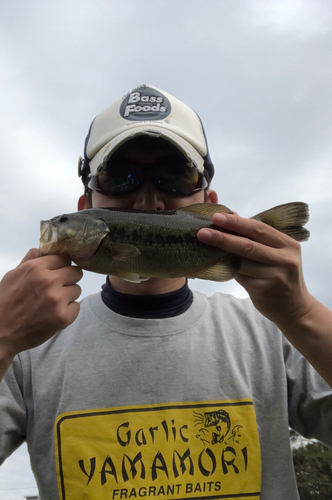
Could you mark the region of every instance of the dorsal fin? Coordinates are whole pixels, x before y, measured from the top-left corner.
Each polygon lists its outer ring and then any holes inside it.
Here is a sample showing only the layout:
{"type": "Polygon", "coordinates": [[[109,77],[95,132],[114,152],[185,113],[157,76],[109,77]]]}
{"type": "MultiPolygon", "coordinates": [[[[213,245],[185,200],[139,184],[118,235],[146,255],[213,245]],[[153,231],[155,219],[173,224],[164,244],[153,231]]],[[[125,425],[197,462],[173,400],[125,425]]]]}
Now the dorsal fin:
{"type": "Polygon", "coordinates": [[[233,213],[229,208],[223,205],[210,203],[198,203],[200,204],[196,204],[183,207],[182,207],[177,210],[185,211],[193,213],[207,217],[211,217],[216,213],[233,213]]]}

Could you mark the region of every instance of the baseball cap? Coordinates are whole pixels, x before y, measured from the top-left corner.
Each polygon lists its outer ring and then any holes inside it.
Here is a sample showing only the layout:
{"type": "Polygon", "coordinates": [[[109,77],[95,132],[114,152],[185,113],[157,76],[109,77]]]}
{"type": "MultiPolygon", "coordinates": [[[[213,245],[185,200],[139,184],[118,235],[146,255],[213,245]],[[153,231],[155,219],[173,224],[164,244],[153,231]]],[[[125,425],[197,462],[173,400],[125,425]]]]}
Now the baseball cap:
{"type": "Polygon", "coordinates": [[[88,172],[90,177],[96,175],[99,166],[104,165],[116,150],[124,143],[138,136],[143,135],[162,138],[170,142],[178,148],[188,160],[188,165],[196,169],[205,176],[209,183],[214,175],[214,168],[209,153],[206,137],[202,123],[198,115],[190,107],[171,95],[151,85],[144,84],[131,91],[108,107],[95,118],[92,123],[85,141],[84,154],[84,161],[79,161],[79,176],[88,172]]]}

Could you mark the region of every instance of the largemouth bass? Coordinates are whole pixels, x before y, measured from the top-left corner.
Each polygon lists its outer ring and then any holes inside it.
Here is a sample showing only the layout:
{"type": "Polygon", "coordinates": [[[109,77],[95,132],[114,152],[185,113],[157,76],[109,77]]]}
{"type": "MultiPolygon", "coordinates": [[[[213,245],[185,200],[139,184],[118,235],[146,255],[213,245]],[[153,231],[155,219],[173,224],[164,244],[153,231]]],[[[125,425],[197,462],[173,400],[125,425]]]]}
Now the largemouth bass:
{"type": "MultiPolygon", "coordinates": [[[[88,209],[55,217],[48,221],[41,221],[40,255],[61,254],[68,255],[75,264],[83,269],[107,275],[114,275],[131,282],[141,282],[152,277],[167,278],[183,277],[204,279],[216,281],[226,281],[235,277],[240,266],[240,257],[203,243],[197,239],[197,231],[202,228],[210,228],[225,231],[213,224],[211,218],[214,213],[233,213],[230,209],[222,205],[201,203],[170,211],[128,210],[109,208],[88,209]]],[[[309,219],[308,206],[300,201],[278,206],[252,217],[273,227],[299,241],[306,241],[309,237],[309,231],[303,227],[309,219]]]]}

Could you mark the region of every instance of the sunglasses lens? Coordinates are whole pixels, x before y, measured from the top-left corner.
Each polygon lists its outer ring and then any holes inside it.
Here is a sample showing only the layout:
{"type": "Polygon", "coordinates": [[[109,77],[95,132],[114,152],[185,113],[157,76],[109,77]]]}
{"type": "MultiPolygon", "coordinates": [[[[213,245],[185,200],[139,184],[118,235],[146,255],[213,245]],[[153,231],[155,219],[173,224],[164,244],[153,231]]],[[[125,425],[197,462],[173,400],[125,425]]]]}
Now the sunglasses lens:
{"type": "Polygon", "coordinates": [[[173,160],[172,162],[166,161],[158,165],[158,166],[155,170],[155,179],[160,190],[166,192],[173,194],[188,195],[192,193],[197,189],[202,188],[202,176],[196,169],[186,165],[183,160],[173,160]]]}
{"type": "Polygon", "coordinates": [[[100,191],[113,195],[129,193],[133,192],[140,187],[142,180],[142,173],[141,169],[131,162],[123,160],[113,160],[111,168],[108,167],[102,170],[98,173],[98,182],[100,191]]]}
{"type": "Polygon", "coordinates": [[[160,161],[151,166],[123,159],[112,158],[107,164],[107,166],[98,172],[97,176],[92,177],[89,186],[92,190],[95,190],[107,195],[118,195],[131,193],[139,189],[147,177],[152,181],[160,191],[176,195],[189,195],[200,189],[204,189],[206,185],[203,175],[194,168],[187,166],[184,158],[172,157],[160,161]]]}

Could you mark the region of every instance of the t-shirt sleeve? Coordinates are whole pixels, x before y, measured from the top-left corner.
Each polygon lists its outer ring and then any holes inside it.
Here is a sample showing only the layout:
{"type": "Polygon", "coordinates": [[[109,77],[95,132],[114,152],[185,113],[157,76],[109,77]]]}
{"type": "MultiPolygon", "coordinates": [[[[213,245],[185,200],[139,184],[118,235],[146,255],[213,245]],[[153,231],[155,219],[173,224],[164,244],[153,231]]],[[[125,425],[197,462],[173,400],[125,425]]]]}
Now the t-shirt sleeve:
{"type": "Polygon", "coordinates": [[[23,395],[22,370],[19,356],[17,356],[8,370],[0,384],[0,464],[16,450],[25,440],[26,435],[27,413],[23,395]]]}
{"type": "Polygon", "coordinates": [[[332,390],[330,387],[304,357],[284,338],[284,354],[287,377],[289,420],[290,427],[302,435],[307,438],[315,438],[327,445],[332,446],[332,390]]]}

